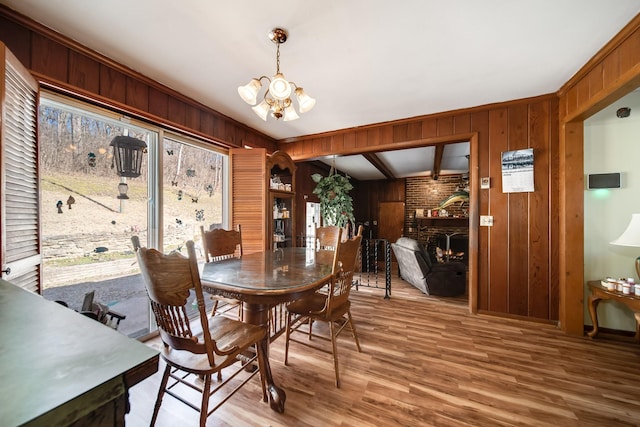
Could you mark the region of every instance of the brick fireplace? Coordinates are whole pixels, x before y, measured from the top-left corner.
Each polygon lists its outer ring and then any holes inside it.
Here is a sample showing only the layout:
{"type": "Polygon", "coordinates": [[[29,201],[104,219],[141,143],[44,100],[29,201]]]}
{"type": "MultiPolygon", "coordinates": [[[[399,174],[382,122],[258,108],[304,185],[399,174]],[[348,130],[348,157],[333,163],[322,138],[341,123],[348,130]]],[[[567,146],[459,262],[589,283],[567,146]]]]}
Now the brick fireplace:
{"type": "Polygon", "coordinates": [[[438,180],[434,180],[430,177],[420,177],[406,178],[405,197],[405,217],[404,236],[416,239],[427,247],[430,253],[434,253],[436,245],[445,251],[448,234],[451,252],[456,253],[464,252],[462,260],[467,261],[468,243],[468,202],[461,206],[457,203],[446,208],[449,214],[448,220],[423,219],[415,218],[414,214],[416,210],[423,209],[426,215],[427,210],[435,208],[450,195],[459,190],[461,183],[461,175],[439,176],[438,180]],[[454,220],[453,217],[459,217],[459,220],[454,220]]]}

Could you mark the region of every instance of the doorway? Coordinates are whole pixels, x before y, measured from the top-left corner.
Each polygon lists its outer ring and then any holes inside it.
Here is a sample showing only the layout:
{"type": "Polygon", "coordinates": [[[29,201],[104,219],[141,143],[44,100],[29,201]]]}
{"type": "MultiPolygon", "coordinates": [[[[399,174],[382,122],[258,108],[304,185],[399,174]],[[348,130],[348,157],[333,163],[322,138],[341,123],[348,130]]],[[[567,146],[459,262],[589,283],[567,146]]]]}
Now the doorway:
{"type": "Polygon", "coordinates": [[[305,211],[305,225],[304,246],[306,247],[310,246],[315,239],[315,231],[317,227],[320,227],[320,202],[306,202],[305,211]]]}

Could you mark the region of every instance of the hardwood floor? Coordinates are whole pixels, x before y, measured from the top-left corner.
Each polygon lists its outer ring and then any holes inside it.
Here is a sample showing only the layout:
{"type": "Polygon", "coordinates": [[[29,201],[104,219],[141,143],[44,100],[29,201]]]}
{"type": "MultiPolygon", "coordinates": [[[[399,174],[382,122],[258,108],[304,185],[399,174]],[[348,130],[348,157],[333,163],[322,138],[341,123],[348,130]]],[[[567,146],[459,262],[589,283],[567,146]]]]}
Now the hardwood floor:
{"type": "MultiPolygon", "coordinates": [[[[640,345],[633,342],[568,336],[551,325],[480,315],[469,315],[465,301],[426,296],[394,276],[391,300],[383,300],[384,290],[361,288],[351,294],[352,310],[363,352],[358,354],[349,331],[341,335],[338,346],[342,387],[338,390],[334,384],[333,364],[330,355],[291,343],[288,367],[283,364],[284,336],[275,341],[270,348],[271,368],[276,381],[287,393],[285,414],[278,414],[262,401],[258,376],[208,418],[208,426],[563,426],[640,426],[640,345]]],[[[128,426],[145,426],[149,424],[158,387],[160,373],[130,389],[131,411],[126,420],[128,426]]],[[[157,426],[194,426],[198,424],[198,413],[169,397],[164,398],[157,426]]]]}

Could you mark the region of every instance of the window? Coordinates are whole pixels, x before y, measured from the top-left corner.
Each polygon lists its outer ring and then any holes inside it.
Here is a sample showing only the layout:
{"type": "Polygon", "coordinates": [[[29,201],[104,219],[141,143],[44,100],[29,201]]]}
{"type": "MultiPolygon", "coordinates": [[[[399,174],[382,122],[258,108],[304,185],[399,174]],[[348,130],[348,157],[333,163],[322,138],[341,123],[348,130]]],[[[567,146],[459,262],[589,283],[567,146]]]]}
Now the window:
{"type": "Polygon", "coordinates": [[[201,226],[207,229],[214,227],[226,227],[223,218],[223,197],[225,162],[225,156],[199,145],[170,137],[165,137],[163,141],[163,208],[164,228],[163,243],[164,251],[179,250],[186,240],[194,240],[197,244],[201,239],[201,226]]]}
{"type": "Polygon", "coordinates": [[[222,224],[226,201],[224,191],[226,155],[213,150],[207,145],[115,114],[50,94],[43,93],[39,109],[40,165],[43,269],[42,282],[43,295],[46,299],[63,301],[76,310],[80,308],[85,293],[95,290],[95,299],[127,317],[119,325],[119,331],[133,337],[144,336],[152,330],[146,294],[130,238],[136,234],[143,245],[161,248],[166,251],[181,249],[187,240],[200,241],[199,225],[222,224]],[[135,178],[119,177],[114,164],[111,143],[119,135],[134,137],[147,145],[142,161],[141,175],[135,178]],[[121,192],[123,183],[127,184],[126,195],[121,192]]]}

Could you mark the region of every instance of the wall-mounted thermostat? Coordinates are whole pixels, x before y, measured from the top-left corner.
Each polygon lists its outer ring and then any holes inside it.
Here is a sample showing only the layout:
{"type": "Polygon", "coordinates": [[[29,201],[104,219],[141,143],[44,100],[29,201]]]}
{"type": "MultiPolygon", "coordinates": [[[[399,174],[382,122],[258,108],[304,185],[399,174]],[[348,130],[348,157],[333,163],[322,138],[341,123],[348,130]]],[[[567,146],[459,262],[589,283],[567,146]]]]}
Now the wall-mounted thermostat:
{"type": "Polygon", "coordinates": [[[489,189],[490,187],[490,177],[482,177],[480,183],[480,188],[483,189],[489,189]]]}
{"type": "Polygon", "coordinates": [[[587,184],[589,189],[621,188],[620,173],[604,173],[602,174],[589,174],[587,184]]]}

